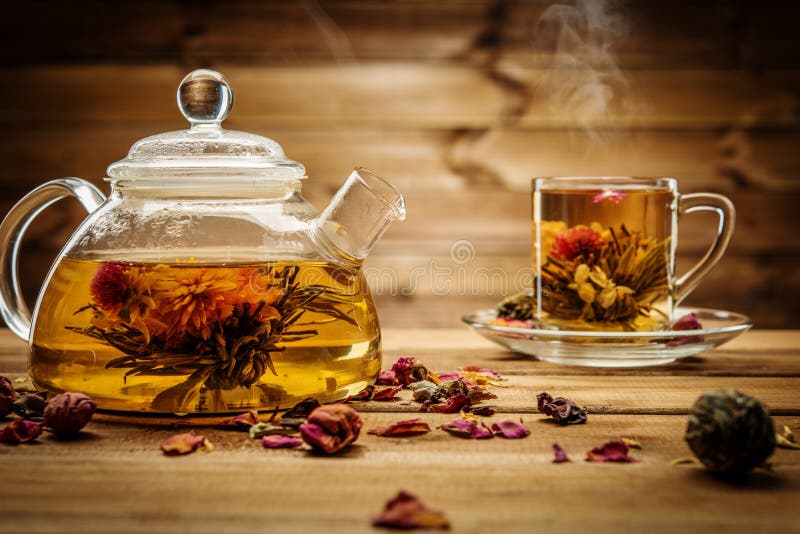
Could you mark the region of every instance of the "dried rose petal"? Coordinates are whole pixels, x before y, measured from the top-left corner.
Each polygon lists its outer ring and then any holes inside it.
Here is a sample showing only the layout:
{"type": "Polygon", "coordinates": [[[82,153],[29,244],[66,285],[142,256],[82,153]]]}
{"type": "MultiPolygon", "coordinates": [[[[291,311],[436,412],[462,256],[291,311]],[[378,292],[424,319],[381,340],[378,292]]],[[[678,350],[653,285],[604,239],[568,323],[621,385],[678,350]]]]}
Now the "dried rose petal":
{"type": "Polygon", "coordinates": [[[473,373],[486,376],[492,378],[498,379],[503,378],[501,374],[493,370],[486,368],[478,367],[480,366],[468,365],[470,366],[463,367],[462,371],[473,373]]]}
{"type": "Polygon", "coordinates": [[[77,434],[91,419],[96,409],[96,402],[86,394],[67,392],[52,397],[48,402],[44,412],[44,424],[58,435],[65,436],[71,436],[77,434]]]}
{"type": "Polygon", "coordinates": [[[42,428],[41,424],[25,419],[15,419],[0,430],[0,442],[13,444],[29,442],[36,439],[42,432],[42,428]]]}
{"type": "Polygon", "coordinates": [[[282,419],[307,418],[316,409],[320,407],[320,402],[316,399],[312,397],[309,397],[298,403],[284,413],[282,419]]]}
{"type": "Polygon", "coordinates": [[[391,370],[381,370],[376,380],[375,385],[397,385],[398,381],[395,372],[391,370]]]}
{"type": "Polygon", "coordinates": [[[622,440],[614,440],[606,443],[587,452],[587,461],[594,462],[621,462],[634,463],[639,461],[634,458],[628,456],[629,448],[622,440]]]}
{"type": "Polygon", "coordinates": [[[418,435],[430,432],[430,427],[427,422],[419,418],[414,419],[399,421],[390,425],[377,427],[370,429],[368,433],[383,437],[404,437],[418,435]]]}
{"type": "Polygon", "coordinates": [[[563,425],[574,424],[581,424],[586,422],[587,418],[585,409],[579,406],[572,401],[562,397],[553,398],[548,392],[537,393],[538,411],[553,418],[558,423],[563,425]]]}
{"type": "Polygon", "coordinates": [[[434,404],[427,400],[420,408],[420,412],[447,413],[457,413],[463,410],[468,410],[471,406],[471,402],[469,398],[462,393],[458,393],[447,399],[444,404],[434,404]]]}
{"type": "Polygon", "coordinates": [[[531,434],[530,430],[520,422],[506,419],[493,423],[491,428],[495,435],[502,436],[509,439],[518,439],[526,437],[531,434]]]}
{"type": "Polygon", "coordinates": [[[166,439],[161,445],[161,450],[167,455],[183,455],[191,453],[202,448],[209,450],[213,448],[208,440],[204,436],[196,434],[192,429],[190,432],[174,435],[166,439]]]}
{"type": "Polygon", "coordinates": [[[413,357],[400,357],[391,369],[394,372],[399,385],[406,386],[414,382],[422,380],[428,380],[434,382],[439,382],[438,377],[427,369],[424,365],[413,357]]]}
{"type": "Polygon", "coordinates": [[[368,401],[372,399],[375,391],[375,385],[368,385],[357,394],[348,396],[343,402],[364,401],[368,401]]]}
{"type": "Polygon", "coordinates": [[[489,406],[483,406],[476,408],[472,408],[469,413],[480,416],[487,417],[491,417],[497,413],[493,407],[489,406]]]}
{"type": "Polygon", "coordinates": [[[553,442],[552,446],[554,454],[554,459],[551,461],[554,463],[558,463],[569,462],[571,461],[568,456],[566,452],[560,444],[553,442]]]}
{"type": "Polygon", "coordinates": [[[218,428],[226,430],[247,431],[255,424],[259,423],[259,418],[258,413],[255,409],[250,411],[224,420],[215,425],[218,428]]]}
{"type": "Polygon", "coordinates": [[[361,428],[363,424],[357,412],[345,404],[334,404],[319,407],[310,414],[307,423],[299,427],[303,440],[315,450],[329,454],[338,452],[352,443],[357,439],[361,428]]]}
{"type": "Polygon", "coordinates": [[[466,419],[458,419],[440,426],[439,428],[452,434],[459,437],[473,439],[489,439],[493,437],[491,430],[484,424],[474,420],[466,419]]]}
{"type": "Polygon", "coordinates": [[[302,441],[298,437],[275,435],[267,435],[262,438],[262,445],[266,448],[294,448],[302,445],[302,441]]]}
{"type": "Polygon", "coordinates": [[[4,376],[0,376],[0,417],[5,417],[13,411],[13,404],[18,395],[10,379],[4,376]]]}
{"type": "Polygon", "coordinates": [[[449,529],[450,525],[448,520],[442,511],[429,509],[415,496],[404,491],[400,491],[394,498],[387,502],[383,511],[373,521],[373,526],[400,529],[449,529]]]}
{"type": "Polygon", "coordinates": [[[457,372],[449,372],[447,373],[443,373],[438,375],[439,380],[444,383],[445,382],[462,379],[461,373],[457,372]]]}
{"type": "Polygon", "coordinates": [[[402,390],[402,386],[395,386],[377,390],[374,394],[372,400],[377,401],[390,401],[395,400],[396,395],[402,390]]]}
{"type": "Polygon", "coordinates": [[[26,419],[35,419],[40,420],[43,416],[47,403],[48,391],[38,391],[34,392],[22,393],[18,395],[13,404],[13,411],[20,417],[26,419]]]}

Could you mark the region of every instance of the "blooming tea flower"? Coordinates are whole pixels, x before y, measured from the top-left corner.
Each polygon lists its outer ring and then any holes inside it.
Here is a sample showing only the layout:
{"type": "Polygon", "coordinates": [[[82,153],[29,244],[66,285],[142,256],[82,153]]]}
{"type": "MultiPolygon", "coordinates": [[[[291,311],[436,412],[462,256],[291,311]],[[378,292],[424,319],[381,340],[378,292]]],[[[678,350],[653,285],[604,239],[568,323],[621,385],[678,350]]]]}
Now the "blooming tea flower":
{"type": "Polygon", "coordinates": [[[49,400],[44,411],[44,424],[60,436],[67,437],[75,435],[90,421],[96,409],[96,402],[86,394],[68,392],[56,395],[49,400]]]}
{"type": "Polygon", "coordinates": [[[315,450],[327,454],[335,454],[357,440],[363,423],[358,413],[349,406],[342,403],[322,406],[316,409],[309,415],[307,423],[300,426],[300,430],[303,440],[315,450]]]}
{"type": "Polygon", "coordinates": [[[554,258],[561,260],[567,260],[571,261],[577,258],[588,258],[591,256],[597,256],[602,248],[604,243],[600,234],[594,230],[585,226],[579,225],[562,234],[555,237],[551,253],[554,258]]]}
{"type": "Polygon", "coordinates": [[[128,284],[126,274],[127,266],[115,263],[106,262],[100,265],[95,272],[90,284],[90,293],[95,303],[99,306],[101,310],[108,312],[119,311],[122,306],[128,292],[128,284]]]}
{"type": "Polygon", "coordinates": [[[386,503],[384,510],[373,521],[373,526],[400,529],[450,529],[450,523],[442,511],[428,509],[416,496],[401,490],[396,496],[386,503]]]}

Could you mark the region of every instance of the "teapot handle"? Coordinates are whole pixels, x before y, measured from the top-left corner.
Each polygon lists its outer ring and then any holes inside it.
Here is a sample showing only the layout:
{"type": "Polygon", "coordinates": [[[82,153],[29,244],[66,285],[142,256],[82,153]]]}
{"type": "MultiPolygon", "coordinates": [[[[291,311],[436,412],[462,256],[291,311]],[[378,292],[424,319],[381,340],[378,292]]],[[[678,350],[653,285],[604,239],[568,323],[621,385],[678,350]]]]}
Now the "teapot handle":
{"type": "Polygon", "coordinates": [[[27,340],[31,329],[31,315],[21,292],[18,275],[18,256],[23,235],[31,221],[42,211],[54,202],[69,196],[75,197],[89,213],[94,212],[105,200],[105,196],[92,184],[82,179],[69,177],[50,181],[36,188],[23,197],[8,213],[0,226],[0,313],[9,328],[20,338],[27,340]]]}

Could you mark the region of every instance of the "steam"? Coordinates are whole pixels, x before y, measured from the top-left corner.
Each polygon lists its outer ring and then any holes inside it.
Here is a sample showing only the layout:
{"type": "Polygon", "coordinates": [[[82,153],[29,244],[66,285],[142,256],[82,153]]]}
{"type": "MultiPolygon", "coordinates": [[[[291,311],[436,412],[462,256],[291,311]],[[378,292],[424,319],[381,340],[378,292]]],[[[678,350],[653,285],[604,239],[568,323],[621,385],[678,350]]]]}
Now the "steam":
{"type": "Polygon", "coordinates": [[[535,97],[545,99],[550,109],[571,124],[577,124],[594,141],[600,140],[603,136],[595,128],[608,124],[613,115],[630,113],[635,108],[626,79],[615,60],[613,52],[613,43],[625,33],[624,20],[612,0],[576,0],[571,4],[555,4],[548,7],[541,16],[535,26],[533,43],[536,50],[546,59],[546,70],[535,85],[535,97]]]}

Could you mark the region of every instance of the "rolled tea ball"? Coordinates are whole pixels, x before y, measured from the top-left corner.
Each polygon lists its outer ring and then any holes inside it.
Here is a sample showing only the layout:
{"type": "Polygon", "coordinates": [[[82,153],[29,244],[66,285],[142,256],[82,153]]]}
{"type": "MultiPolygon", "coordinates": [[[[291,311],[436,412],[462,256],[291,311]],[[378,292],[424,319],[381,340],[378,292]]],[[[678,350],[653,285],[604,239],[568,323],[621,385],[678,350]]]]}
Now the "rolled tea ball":
{"type": "Polygon", "coordinates": [[[764,406],[756,399],[733,389],[725,389],[708,392],[699,397],[690,410],[685,438],[689,446],[696,456],[709,470],[719,473],[744,473],[762,465],[773,452],[775,447],[775,432],[773,422],[764,406]]]}
{"type": "Polygon", "coordinates": [[[44,414],[44,425],[60,436],[68,437],[76,434],[90,421],[96,409],[95,401],[83,393],[72,393],[68,392],[56,395],[48,401],[44,414]]]}

